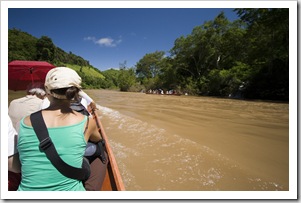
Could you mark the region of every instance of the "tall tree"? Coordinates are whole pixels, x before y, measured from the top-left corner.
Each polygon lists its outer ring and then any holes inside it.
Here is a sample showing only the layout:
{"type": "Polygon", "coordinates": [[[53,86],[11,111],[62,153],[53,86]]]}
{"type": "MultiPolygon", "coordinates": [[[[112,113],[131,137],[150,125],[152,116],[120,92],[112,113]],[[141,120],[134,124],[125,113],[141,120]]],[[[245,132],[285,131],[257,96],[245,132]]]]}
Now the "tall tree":
{"type": "Polygon", "coordinates": [[[126,69],[128,68],[123,68],[119,70],[121,71],[120,72],[118,78],[118,84],[121,92],[122,91],[129,91],[130,87],[134,85],[136,82],[135,70],[132,68],[126,69]]]}
{"type": "Polygon", "coordinates": [[[38,40],[36,45],[37,49],[37,60],[40,60],[52,62],[54,60],[55,56],[55,52],[56,48],[52,41],[49,37],[45,36],[43,36],[39,39],[38,40]]]}
{"type": "Polygon", "coordinates": [[[251,79],[249,88],[247,90],[247,96],[254,98],[271,99],[288,99],[289,87],[289,53],[288,49],[289,41],[289,10],[284,8],[272,8],[270,9],[267,8],[263,9],[235,9],[240,18],[247,24],[247,33],[246,38],[249,42],[248,61],[246,62],[253,67],[254,77],[251,79]]]}
{"type": "MultiPolygon", "coordinates": [[[[176,39],[174,47],[171,50],[172,57],[174,60],[174,68],[177,69],[177,73],[182,76],[183,86],[189,86],[188,90],[195,88],[196,92],[208,92],[210,88],[210,77],[208,77],[210,71],[217,69],[230,69],[234,59],[230,57],[233,53],[230,53],[234,49],[227,50],[224,45],[229,46],[230,42],[233,37],[235,28],[238,29],[238,27],[233,27],[222,11],[213,21],[209,21],[200,26],[197,26],[193,29],[191,34],[186,37],[181,36],[180,38],[176,39]],[[232,32],[228,31],[232,29],[232,32]]],[[[235,26],[239,26],[237,23],[235,26]]],[[[235,40],[237,43],[239,40],[235,40]]]]}
{"type": "Polygon", "coordinates": [[[108,69],[110,70],[106,70],[101,73],[105,76],[106,86],[108,88],[115,88],[119,87],[119,82],[118,77],[119,79],[120,70],[112,69],[108,69]]]}
{"type": "Polygon", "coordinates": [[[163,60],[165,52],[163,51],[158,51],[151,53],[147,54],[141,59],[137,62],[136,67],[136,74],[137,74],[139,78],[154,78],[160,74],[161,68],[161,61],[163,60]]]}

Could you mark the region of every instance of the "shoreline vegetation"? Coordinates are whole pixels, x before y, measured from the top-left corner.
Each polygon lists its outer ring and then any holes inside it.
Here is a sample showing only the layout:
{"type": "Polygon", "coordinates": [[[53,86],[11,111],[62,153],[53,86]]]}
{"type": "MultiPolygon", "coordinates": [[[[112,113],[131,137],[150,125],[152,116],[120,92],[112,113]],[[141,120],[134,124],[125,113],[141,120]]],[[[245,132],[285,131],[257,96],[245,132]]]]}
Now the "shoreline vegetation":
{"type": "Polygon", "coordinates": [[[82,85],[84,89],[103,89],[118,90],[128,92],[145,92],[151,89],[161,89],[165,92],[171,90],[175,90],[182,95],[207,96],[236,99],[281,102],[289,102],[289,36],[289,9],[283,8],[260,8],[258,9],[234,9],[240,19],[230,22],[222,12],[213,19],[193,28],[190,35],[177,37],[168,53],[159,50],[152,53],[147,53],[138,61],[134,67],[127,67],[126,61],[119,63],[119,69],[112,69],[101,71],[97,68],[92,66],[87,60],[70,52],[68,53],[54,45],[50,37],[44,36],[38,39],[27,33],[16,28],[8,30],[8,61],[19,60],[46,61],[56,66],[66,66],[76,70],[83,80],[82,85]]]}

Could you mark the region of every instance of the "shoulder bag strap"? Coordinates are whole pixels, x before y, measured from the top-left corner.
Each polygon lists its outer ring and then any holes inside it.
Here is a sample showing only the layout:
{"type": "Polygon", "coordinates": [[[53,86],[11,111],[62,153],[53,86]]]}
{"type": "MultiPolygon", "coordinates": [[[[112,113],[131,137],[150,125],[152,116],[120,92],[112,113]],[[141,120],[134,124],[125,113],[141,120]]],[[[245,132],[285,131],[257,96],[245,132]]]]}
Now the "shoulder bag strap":
{"type": "Polygon", "coordinates": [[[40,142],[39,148],[40,146],[41,151],[44,151],[47,157],[51,162],[57,169],[61,173],[65,176],[73,179],[82,180],[86,180],[86,170],[82,168],[77,168],[69,165],[62,160],[56,150],[54,144],[53,144],[51,139],[49,136],[47,128],[42,115],[41,110],[30,115],[30,119],[35,132],[40,142]]]}

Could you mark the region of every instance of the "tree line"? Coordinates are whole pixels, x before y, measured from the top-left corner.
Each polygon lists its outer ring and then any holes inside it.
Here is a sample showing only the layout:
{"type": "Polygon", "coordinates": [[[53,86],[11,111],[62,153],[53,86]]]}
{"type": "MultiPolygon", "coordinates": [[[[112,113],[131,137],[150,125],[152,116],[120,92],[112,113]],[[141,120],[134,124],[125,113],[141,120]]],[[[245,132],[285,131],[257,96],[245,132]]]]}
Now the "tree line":
{"type": "Polygon", "coordinates": [[[181,93],[187,93],[191,95],[201,95],[253,99],[260,99],[288,101],[289,95],[289,10],[280,8],[265,9],[234,9],[240,19],[230,22],[222,12],[213,19],[193,28],[190,35],[177,37],[168,53],[158,50],[152,53],[147,53],[138,61],[134,67],[127,67],[126,61],[120,63],[119,68],[101,71],[90,65],[88,61],[71,53],[67,53],[54,45],[49,37],[43,36],[37,39],[28,34],[15,29],[9,30],[9,60],[45,60],[55,65],[64,64],[74,64],[82,68],[92,68],[101,75],[92,79],[85,77],[86,87],[93,88],[118,89],[122,91],[146,91],[150,89],[175,90],[181,93]]]}
{"type": "MultiPolygon", "coordinates": [[[[240,19],[230,22],[222,12],[212,20],[194,28],[190,34],[186,36],[181,36],[174,41],[174,45],[168,53],[159,50],[152,53],[147,53],[136,63],[135,67],[126,68],[126,60],[121,66],[119,72],[124,75],[115,80],[123,91],[143,91],[161,89],[165,91],[170,90],[175,90],[181,93],[187,93],[191,95],[200,95],[224,97],[252,99],[275,100],[288,101],[289,97],[289,9],[276,8],[270,9],[266,8],[264,9],[234,9],[240,19]]],[[[109,70],[114,73],[116,78],[116,72],[109,70]]]]}
{"type": "Polygon", "coordinates": [[[289,10],[285,9],[273,8],[275,9],[233,9],[241,19],[231,22],[229,21],[222,12],[212,20],[194,28],[190,34],[186,36],[181,36],[175,40],[174,45],[170,51],[170,56],[166,57],[166,53],[162,51],[158,51],[146,54],[137,64],[135,68],[137,77],[139,82],[148,89],[175,89],[181,92],[186,92],[190,94],[253,99],[283,100],[288,101],[289,95],[289,10]]]}

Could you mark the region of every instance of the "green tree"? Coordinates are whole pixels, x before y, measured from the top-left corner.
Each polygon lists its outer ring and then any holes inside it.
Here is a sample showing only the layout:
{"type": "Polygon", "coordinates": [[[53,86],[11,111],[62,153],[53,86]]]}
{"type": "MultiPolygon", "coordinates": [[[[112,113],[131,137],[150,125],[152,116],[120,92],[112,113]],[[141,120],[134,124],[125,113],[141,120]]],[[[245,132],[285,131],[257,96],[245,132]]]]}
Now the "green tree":
{"type": "MultiPolygon", "coordinates": [[[[238,51],[233,48],[229,49],[225,47],[235,47],[236,43],[242,39],[242,35],[236,34],[235,31],[239,30],[239,24],[231,24],[222,11],[213,21],[209,21],[200,26],[197,26],[193,29],[191,34],[186,37],[181,36],[180,38],[176,39],[174,47],[170,50],[173,60],[173,66],[182,82],[181,86],[185,89],[189,89],[190,92],[205,94],[212,88],[216,87],[213,82],[210,82],[210,79],[214,80],[213,75],[219,72],[214,69],[222,70],[231,68],[232,65],[236,59],[229,57],[235,55],[233,50],[238,51]],[[238,39],[231,41],[237,37],[238,39]]],[[[212,92],[220,94],[219,91],[210,91],[212,92]]]]}
{"type": "Polygon", "coordinates": [[[140,59],[136,65],[136,74],[137,74],[139,78],[143,79],[145,78],[149,79],[150,78],[154,78],[158,76],[161,72],[161,61],[163,60],[165,52],[161,51],[157,51],[152,53],[147,54],[141,59],[140,59]]]}
{"type": "Polygon", "coordinates": [[[147,54],[141,59],[137,62],[136,67],[136,73],[138,80],[140,84],[144,85],[145,89],[151,89],[162,88],[162,86],[164,82],[159,79],[160,75],[162,75],[165,63],[165,52],[163,51],[155,51],[155,52],[147,54]]]}
{"type": "Polygon", "coordinates": [[[135,70],[133,68],[125,69],[127,68],[122,68],[121,70],[120,68],[120,73],[118,78],[120,91],[129,91],[130,89],[136,82],[135,70]]]}
{"type": "Polygon", "coordinates": [[[56,48],[51,39],[52,38],[50,38],[46,36],[42,36],[37,42],[36,44],[37,52],[37,60],[44,61],[46,61],[53,62],[55,57],[55,52],[56,48]]]}
{"type": "Polygon", "coordinates": [[[20,30],[16,29],[9,29],[8,32],[8,61],[17,60],[36,60],[36,45],[37,39],[29,34],[20,30]]]}
{"type": "Polygon", "coordinates": [[[172,89],[179,90],[179,79],[177,75],[176,69],[173,67],[172,60],[173,62],[172,58],[168,57],[165,57],[161,62],[161,73],[158,77],[158,81],[160,81],[160,86],[164,89],[168,90],[172,89]]]}
{"type": "Polygon", "coordinates": [[[112,69],[108,69],[110,70],[106,70],[101,73],[105,76],[105,80],[106,88],[114,89],[118,87],[119,87],[119,80],[120,70],[112,69]]]}
{"type": "Polygon", "coordinates": [[[246,31],[247,29],[246,39],[249,43],[248,48],[248,57],[245,63],[249,64],[252,68],[254,73],[252,78],[246,91],[246,96],[251,98],[272,99],[283,99],[288,100],[289,90],[289,53],[288,49],[289,41],[289,10],[284,8],[272,8],[270,9],[266,8],[264,9],[235,9],[241,20],[247,24],[246,31]]]}

